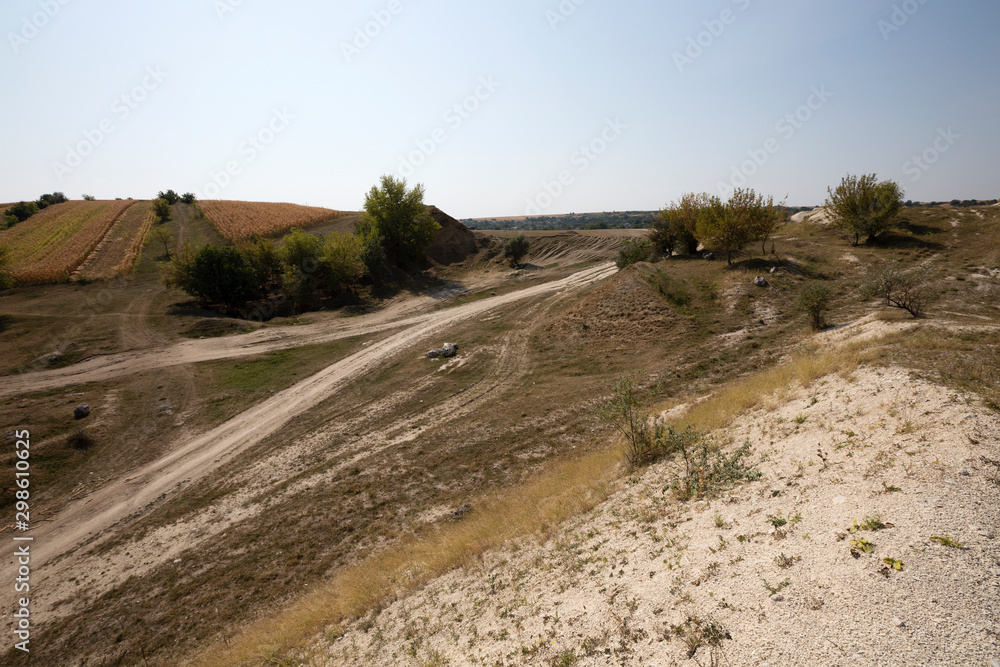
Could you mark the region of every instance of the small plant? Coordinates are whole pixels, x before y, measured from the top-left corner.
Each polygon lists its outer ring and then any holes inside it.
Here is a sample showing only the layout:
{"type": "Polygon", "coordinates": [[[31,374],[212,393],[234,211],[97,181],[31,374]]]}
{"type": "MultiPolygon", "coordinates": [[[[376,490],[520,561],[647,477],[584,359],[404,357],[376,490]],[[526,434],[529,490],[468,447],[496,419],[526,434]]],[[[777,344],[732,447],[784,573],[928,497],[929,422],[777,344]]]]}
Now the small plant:
{"type": "Polygon", "coordinates": [[[904,565],[902,561],[887,557],[883,559],[884,563],[893,569],[899,571],[903,571],[904,565]]]}
{"type": "Polygon", "coordinates": [[[771,586],[767,581],[768,580],[763,580],[764,586],[768,592],[770,598],[777,594],[782,590],[787,587],[791,585],[791,580],[786,578],[785,580],[779,583],[775,586],[771,586]]]}
{"type": "Polygon", "coordinates": [[[884,481],[882,482],[883,490],[875,492],[881,494],[889,494],[903,491],[900,487],[889,485],[884,481]]]}
{"type": "Polygon", "coordinates": [[[793,421],[797,424],[803,424],[807,420],[807,416],[802,413],[798,414],[793,421]]]}
{"type": "Polygon", "coordinates": [[[781,511],[776,515],[767,515],[767,519],[776,530],[787,524],[788,520],[781,516],[781,511]]]}
{"type": "Polygon", "coordinates": [[[856,518],[853,521],[853,525],[848,529],[851,534],[856,533],[860,530],[873,531],[877,531],[889,527],[878,517],[866,516],[866,517],[863,523],[859,525],[856,518]]]}
{"type": "Polygon", "coordinates": [[[67,436],[67,444],[73,449],[80,451],[87,451],[93,447],[96,443],[92,437],[82,428],[74,431],[67,436]]]}
{"type": "Polygon", "coordinates": [[[859,558],[862,553],[873,553],[875,545],[871,542],[862,537],[858,537],[850,541],[851,546],[850,551],[851,555],[855,558],[859,558]]]}
{"type": "Polygon", "coordinates": [[[945,536],[933,536],[928,539],[937,542],[943,546],[951,548],[955,548],[960,549],[964,547],[963,544],[949,537],[945,536]]]}
{"type": "Polygon", "coordinates": [[[690,616],[682,623],[671,627],[670,633],[683,641],[688,650],[688,659],[693,658],[700,646],[706,646],[719,647],[724,639],[731,639],[730,633],[718,622],[710,619],[706,621],[694,616],[690,616]]]}
{"type": "Polygon", "coordinates": [[[726,528],[726,523],[721,514],[716,514],[714,518],[715,526],[720,529],[726,528]]]}
{"type": "Polygon", "coordinates": [[[813,330],[818,331],[826,327],[825,314],[829,308],[829,304],[833,294],[829,286],[819,283],[812,283],[801,290],[796,305],[797,309],[808,316],[813,330]]]}
{"type": "Polygon", "coordinates": [[[801,561],[801,556],[790,557],[782,553],[778,556],[773,559],[778,566],[783,569],[787,569],[793,566],[795,562],[801,561]]]}
{"type": "Polygon", "coordinates": [[[570,649],[564,651],[552,659],[549,664],[553,667],[569,667],[577,663],[579,659],[574,650],[570,649]]]}

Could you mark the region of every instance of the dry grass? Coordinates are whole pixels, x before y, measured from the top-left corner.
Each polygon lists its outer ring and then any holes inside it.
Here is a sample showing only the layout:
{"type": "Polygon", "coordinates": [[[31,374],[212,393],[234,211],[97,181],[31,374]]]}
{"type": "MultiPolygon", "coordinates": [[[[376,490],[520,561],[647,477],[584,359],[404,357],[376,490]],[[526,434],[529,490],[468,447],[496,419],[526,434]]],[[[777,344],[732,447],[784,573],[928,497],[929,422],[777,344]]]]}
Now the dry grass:
{"type": "MultiPolygon", "coordinates": [[[[196,659],[195,665],[229,666],[255,664],[299,647],[330,625],[337,625],[361,617],[389,601],[414,590],[450,570],[468,564],[478,556],[510,540],[529,535],[547,536],[562,522],[596,506],[609,496],[623,470],[621,445],[615,442],[575,460],[558,463],[525,485],[472,501],[475,511],[459,523],[447,524],[338,572],[324,587],[296,601],[291,607],[251,625],[233,640],[213,646],[196,659]]],[[[896,337],[890,336],[876,344],[868,341],[821,352],[805,349],[780,366],[731,382],[687,412],[679,423],[706,430],[717,429],[766,400],[773,400],[797,384],[804,386],[828,374],[849,372],[878,358],[885,346],[896,337]]]]}
{"type": "Polygon", "coordinates": [[[472,502],[474,511],[458,522],[447,524],[344,569],[318,590],[298,600],[290,607],[247,628],[233,640],[213,646],[192,664],[210,666],[259,664],[263,659],[300,646],[327,626],[358,618],[388,601],[414,590],[430,580],[450,570],[470,563],[479,555],[512,539],[532,534],[547,536],[564,521],[595,506],[607,498],[619,473],[620,450],[610,447],[553,466],[514,492],[494,493],[472,502]]]}

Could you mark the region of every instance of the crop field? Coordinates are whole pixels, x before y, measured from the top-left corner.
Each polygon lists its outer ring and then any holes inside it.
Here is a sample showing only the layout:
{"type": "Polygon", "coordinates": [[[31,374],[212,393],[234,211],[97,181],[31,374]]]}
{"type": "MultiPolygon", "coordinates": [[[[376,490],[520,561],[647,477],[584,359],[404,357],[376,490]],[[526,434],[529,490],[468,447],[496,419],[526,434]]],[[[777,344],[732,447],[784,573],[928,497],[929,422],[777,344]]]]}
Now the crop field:
{"type": "Polygon", "coordinates": [[[201,201],[200,206],[205,215],[223,237],[230,241],[235,241],[249,238],[254,235],[267,236],[277,235],[296,227],[306,228],[328,222],[340,216],[342,212],[329,209],[284,203],[247,202],[215,200],[201,201]]]}
{"type": "Polygon", "coordinates": [[[0,233],[0,245],[8,245],[11,250],[11,272],[20,284],[47,283],[67,279],[84,261],[105,236],[112,226],[127,209],[135,204],[134,200],[110,201],[74,201],[48,207],[25,221],[0,233]]]}
{"type": "Polygon", "coordinates": [[[155,218],[149,202],[138,202],[119,217],[103,239],[80,267],[76,275],[87,280],[105,280],[130,273],[142,250],[155,218]]]}

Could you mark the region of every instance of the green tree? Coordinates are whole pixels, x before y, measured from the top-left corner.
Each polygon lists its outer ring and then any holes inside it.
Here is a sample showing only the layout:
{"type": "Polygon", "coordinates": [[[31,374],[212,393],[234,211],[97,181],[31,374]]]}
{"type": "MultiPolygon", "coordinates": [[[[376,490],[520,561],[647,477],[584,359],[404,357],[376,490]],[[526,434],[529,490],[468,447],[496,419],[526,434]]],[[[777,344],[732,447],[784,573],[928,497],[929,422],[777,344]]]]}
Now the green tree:
{"type": "Polygon", "coordinates": [[[376,233],[389,261],[399,263],[419,260],[432,242],[439,225],[434,221],[423,202],[424,188],[420,184],[407,191],[405,180],[386,175],[381,177],[380,186],[373,186],[366,196],[364,210],[359,226],[359,236],[366,238],[372,232],[376,233]]]}
{"type": "Polygon", "coordinates": [[[22,201],[13,205],[4,212],[5,222],[5,227],[10,227],[29,218],[38,212],[39,208],[36,202],[26,202],[22,201]]]}
{"type": "Polygon", "coordinates": [[[282,253],[272,240],[254,235],[249,240],[237,245],[251,267],[255,277],[255,283],[259,292],[263,293],[269,286],[281,277],[283,269],[282,253]]]}
{"type": "Polygon", "coordinates": [[[512,267],[520,265],[521,261],[527,254],[531,244],[523,233],[520,233],[515,236],[505,241],[502,247],[502,251],[505,258],[512,267]]]}
{"type": "Polygon", "coordinates": [[[778,210],[774,205],[772,197],[765,198],[750,189],[737,189],[727,202],[722,202],[720,198],[713,196],[706,207],[702,209],[697,225],[698,236],[707,245],[720,252],[726,253],[728,265],[732,263],[732,259],[749,243],[760,239],[762,234],[773,227],[773,219],[779,215],[778,210]]]}
{"type": "Polygon", "coordinates": [[[92,195],[87,194],[83,194],[81,198],[85,201],[96,201],[96,197],[92,195]]]}
{"type": "Polygon", "coordinates": [[[697,226],[702,210],[710,204],[710,197],[706,194],[685,193],[678,202],[673,202],[663,209],[653,221],[650,231],[649,238],[658,251],[670,255],[680,247],[689,254],[696,254],[699,244],[697,226]]]}
{"type": "Polygon", "coordinates": [[[619,249],[616,264],[620,270],[636,263],[653,259],[654,249],[650,241],[646,239],[633,238],[625,241],[619,249]]]}
{"type": "Polygon", "coordinates": [[[194,193],[189,192],[181,196],[180,201],[185,204],[191,205],[196,202],[196,197],[194,193]]]}
{"type": "Polygon", "coordinates": [[[364,272],[375,286],[385,283],[389,276],[389,270],[381,239],[372,229],[362,230],[358,236],[360,243],[360,258],[364,268],[364,272]]]}
{"type": "Polygon", "coordinates": [[[160,199],[165,199],[169,205],[173,205],[179,202],[181,198],[173,189],[169,189],[165,192],[162,191],[158,193],[157,198],[160,199]]]}
{"type": "Polygon", "coordinates": [[[161,223],[169,221],[171,218],[171,211],[170,204],[167,199],[161,197],[156,199],[152,202],[154,213],[161,223]]]}
{"type": "Polygon", "coordinates": [[[250,264],[239,250],[232,246],[219,247],[206,245],[194,257],[191,269],[192,287],[191,294],[198,297],[206,304],[221,304],[229,308],[239,308],[260,295],[256,285],[256,277],[250,264]]]}
{"type": "Polygon", "coordinates": [[[854,237],[853,245],[857,246],[862,236],[866,236],[866,243],[870,242],[880,233],[895,226],[902,203],[903,192],[898,183],[890,180],[879,182],[876,174],[863,175],[859,177],[848,174],[836,189],[827,188],[829,196],[825,204],[831,216],[832,224],[854,237]]]}
{"type": "Polygon", "coordinates": [[[324,289],[327,293],[345,288],[350,289],[351,284],[358,280],[364,272],[365,267],[362,261],[362,242],[356,235],[333,232],[326,236],[322,249],[321,262],[322,280],[324,289]]]}
{"type": "Polygon", "coordinates": [[[68,199],[63,192],[55,192],[50,194],[42,194],[36,203],[39,209],[43,209],[48,206],[66,202],[68,199]]]}

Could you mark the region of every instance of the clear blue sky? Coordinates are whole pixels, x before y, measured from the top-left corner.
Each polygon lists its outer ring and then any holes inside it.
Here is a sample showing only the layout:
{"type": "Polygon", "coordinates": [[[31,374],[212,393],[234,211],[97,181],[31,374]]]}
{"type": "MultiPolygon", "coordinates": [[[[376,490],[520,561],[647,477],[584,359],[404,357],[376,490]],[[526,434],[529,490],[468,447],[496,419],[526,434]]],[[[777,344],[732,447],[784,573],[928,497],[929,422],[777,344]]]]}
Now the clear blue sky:
{"type": "Polygon", "coordinates": [[[101,0],[6,0],[0,8],[2,104],[0,201],[16,201],[56,190],[79,196],[148,198],[166,187],[208,198],[284,201],[355,210],[381,174],[403,175],[426,188],[426,200],[459,217],[660,208],[686,191],[722,192],[723,185],[744,184],[793,205],[822,203],[827,187],[848,173],[874,173],[899,181],[911,200],[999,198],[1000,4],[992,0],[815,0],[801,3],[748,0],[687,1],[521,0],[488,3],[451,0],[376,0],[338,4],[307,0],[152,0],[126,3],[101,0]]]}

